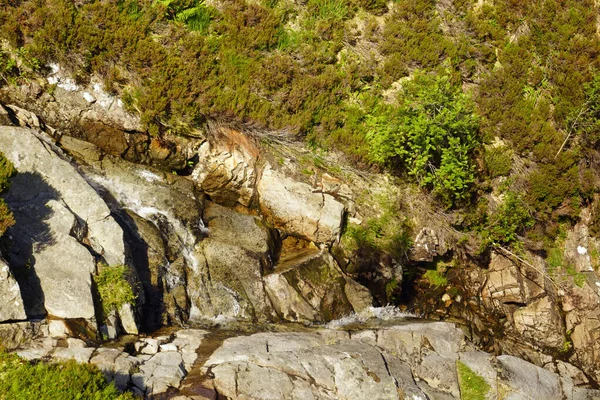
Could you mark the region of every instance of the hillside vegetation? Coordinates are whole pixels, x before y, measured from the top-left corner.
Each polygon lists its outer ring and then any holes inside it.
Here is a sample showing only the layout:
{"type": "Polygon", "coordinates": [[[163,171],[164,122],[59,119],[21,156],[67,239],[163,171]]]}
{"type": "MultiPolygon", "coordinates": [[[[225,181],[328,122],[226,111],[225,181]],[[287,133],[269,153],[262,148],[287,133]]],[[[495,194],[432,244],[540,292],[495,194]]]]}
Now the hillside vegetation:
{"type": "Polygon", "coordinates": [[[461,209],[455,228],[480,232],[485,243],[509,244],[525,233],[533,241],[551,244],[562,224],[575,222],[583,205],[589,204],[598,188],[597,166],[600,156],[596,148],[600,141],[600,43],[597,3],[592,0],[541,0],[530,2],[511,0],[305,0],[153,0],[85,1],[47,0],[0,0],[0,36],[8,45],[0,56],[0,83],[17,83],[57,62],[81,82],[100,75],[108,90],[121,96],[131,111],[139,113],[150,134],[189,132],[208,117],[297,134],[317,149],[342,151],[361,167],[384,168],[431,191],[443,209],[461,209]],[[502,204],[489,204],[492,189],[505,200],[502,204]]]}

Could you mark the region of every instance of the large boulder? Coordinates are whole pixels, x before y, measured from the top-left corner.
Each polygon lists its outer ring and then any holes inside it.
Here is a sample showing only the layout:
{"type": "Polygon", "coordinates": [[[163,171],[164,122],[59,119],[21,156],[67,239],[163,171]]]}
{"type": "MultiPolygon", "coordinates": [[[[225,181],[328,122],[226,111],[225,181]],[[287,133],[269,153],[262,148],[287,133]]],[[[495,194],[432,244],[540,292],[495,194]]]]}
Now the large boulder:
{"type": "MultiPolygon", "coordinates": [[[[86,237],[92,250],[102,257],[109,264],[123,264],[125,259],[122,231],[118,225],[110,215],[110,211],[105,203],[74,167],[60,157],[53,146],[26,129],[7,127],[0,127],[0,148],[13,163],[20,173],[28,173],[36,175],[45,183],[46,190],[39,190],[39,195],[53,195],[61,199],[70,211],[85,223],[87,233],[86,237]]],[[[29,196],[36,197],[35,188],[31,188],[29,196]]]]}
{"type": "Polygon", "coordinates": [[[12,238],[12,246],[6,256],[24,293],[25,306],[29,316],[48,314],[64,319],[80,318],[91,320],[95,315],[91,278],[98,260],[112,265],[125,263],[125,247],[122,230],[112,217],[109,208],[96,192],[70,163],[64,160],[56,148],[27,129],[0,127],[0,147],[19,172],[12,180],[12,185],[6,196],[6,201],[14,212],[17,222],[6,234],[12,238]]]}
{"type": "Polygon", "coordinates": [[[343,273],[333,258],[328,252],[310,248],[296,250],[285,255],[276,266],[274,271],[264,278],[265,286],[271,302],[280,317],[285,320],[292,321],[312,322],[317,321],[328,321],[346,316],[354,312],[360,312],[371,306],[373,301],[367,289],[357,283],[343,273]]]}
{"type": "Polygon", "coordinates": [[[257,173],[257,163],[259,155],[259,150],[246,135],[236,130],[222,127],[216,127],[212,138],[201,145],[197,153],[198,161],[194,168],[192,176],[199,187],[215,201],[221,204],[232,206],[238,203],[249,208],[254,198],[257,173]]]}
{"type": "Polygon", "coordinates": [[[274,248],[273,232],[258,217],[237,212],[211,203],[204,212],[209,235],[196,248],[194,254],[196,262],[192,264],[188,277],[188,290],[192,303],[191,318],[198,319],[222,316],[233,318],[251,320],[270,320],[276,316],[266,295],[262,278],[265,270],[269,268],[274,248]]]}
{"type": "Polygon", "coordinates": [[[345,209],[344,205],[336,200],[333,196],[316,189],[309,185],[292,179],[275,170],[267,165],[264,170],[257,186],[261,211],[268,221],[285,233],[319,243],[329,243],[335,241],[340,236],[345,209]]]}

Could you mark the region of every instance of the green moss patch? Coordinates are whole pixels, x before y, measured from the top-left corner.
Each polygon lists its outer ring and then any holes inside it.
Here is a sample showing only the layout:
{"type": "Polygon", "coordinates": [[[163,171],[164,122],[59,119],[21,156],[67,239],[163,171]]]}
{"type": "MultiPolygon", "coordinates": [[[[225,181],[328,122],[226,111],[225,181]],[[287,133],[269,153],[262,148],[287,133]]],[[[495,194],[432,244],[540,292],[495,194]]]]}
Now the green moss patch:
{"type": "Polygon", "coordinates": [[[462,400],[485,400],[488,393],[491,389],[490,385],[484,380],[484,378],[477,374],[466,365],[460,361],[457,361],[457,368],[460,391],[462,400]]]}

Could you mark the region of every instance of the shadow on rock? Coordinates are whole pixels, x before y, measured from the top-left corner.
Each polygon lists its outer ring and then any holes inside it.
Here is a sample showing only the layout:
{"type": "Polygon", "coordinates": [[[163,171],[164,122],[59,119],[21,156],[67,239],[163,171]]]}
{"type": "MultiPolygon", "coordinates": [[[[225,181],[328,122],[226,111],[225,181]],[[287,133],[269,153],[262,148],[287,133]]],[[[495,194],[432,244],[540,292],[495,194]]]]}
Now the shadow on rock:
{"type": "Polygon", "coordinates": [[[53,216],[53,210],[47,205],[52,201],[59,201],[60,197],[57,191],[47,183],[41,174],[29,172],[17,174],[12,180],[11,188],[4,197],[7,204],[13,213],[16,221],[15,225],[8,230],[2,241],[3,252],[20,287],[27,318],[32,318],[45,316],[46,312],[44,308],[44,296],[39,279],[35,271],[36,255],[45,248],[56,244],[56,239],[53,234],[48,221],[53,216]]]}

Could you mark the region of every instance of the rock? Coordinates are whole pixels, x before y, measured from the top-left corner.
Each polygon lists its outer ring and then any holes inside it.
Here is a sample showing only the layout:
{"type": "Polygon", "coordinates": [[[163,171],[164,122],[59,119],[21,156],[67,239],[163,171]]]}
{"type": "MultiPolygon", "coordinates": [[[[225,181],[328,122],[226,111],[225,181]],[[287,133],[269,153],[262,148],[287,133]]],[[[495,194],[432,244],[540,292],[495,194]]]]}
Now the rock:
{"type": "Polygon", "coordinates": [[[117,338],[119,333],[119,329],[117,316],[115,311],[111,311],[109,315],[104,318],[104,324],[100,326],[99,330],[101,335],[103,339],[108,340],[113,340],[117,338]]]}
{"type": "Polygon", "coordinates": [[[448,250],[444,241],[440,239],[436,231],[430,228],[422,228],[417,235],[409,252],[409,257],[412,261],[425,262],[432,262],[435,257],[444,255],[448,250]]]}
{"type": "Polygon", "coordinates": [[[140,350],[142,354],[154,355],[154,354],[158,353],[159,349],[159,345],[157,340],[156,339],[148,338],[149,339],[144,339],[140,344],[140,350]]]}
{"type": "Polygon", "coordinates": [[[515,264],[505,257],[492,251],[487,283],[482,293],[483,298],[496,299],[502,303],[526,303],[525,295],[522,291],[521,281],[519,278],[519,272],[515,264]]]}
{"type": "Polygon", "coordinates": [[[213,318],[222,316],[244,320],[268,320],[274,317],[274,313],[268,300],[264,288],[262,278],[263,265],[259,256],[233,244],[222,242],[210,238],[202,241],[196,249],[195,254],[198,264],[190,273],[188,277],[188,294],[192,302],[192,308],[189,319],[213,318]]]}
{"type": "Polygon", "coordinates": [[[40,360],[49,358],[52,353],[56,347],[57,343],[57,339],[47,338],[42,338],[44,339],[39,339],[31,343],[29,343],[25,349],[17,350],[16,354],[25,359],[31,361],[40,360]]]}
{"type": "Polygon", "coordinates": [[[133,306],[129,303],[125,303],[119,308],[118,313],[119,319],[124,331],[128,334],[137,335],[139,332],[134,311],[133,306]]]}
{"type": "Polygon", "coordinates": [[[160,347],[160,351],[178,351],[178,349],[176,345],[171,343],[166,343],[168,344],[162,344],[158,347],[160,347]]]}
{"type": "Polygon", "coordinates": [[[210,201],[207,205],[204,211],[204,220],[207,225],[210,238],[221,242],[234,244],[250,252],[267,257],[271,257],[274,252],[274,239],[275,232],[268,228],[264,222],[259,218],[255,216],[242,214],[231,209],[226,208],[210,201]]]}
{"type": "Polygon", "coordinates": [[[117,349],[105,348],[98,348],[89,363],[96,365],[105,376],[109,382],[113,382],[118,389],[122,390],[126,389],[131,379],[130,375],[132,371],[138,364],[135,358],[117,349]]]}
{"type": "Polygon", "coordinates": [[[586,223],[591,217],[590,210],[587,208],[582,210],[580,217],[582,222],[577,223],[572,229],[568,231],[564,244],[564,261],[575,267],[578,272],[593,272],[594,270],[592,264],[591,253],[594,245],[590,239],[589,229],[586,223]]]}
{"type": "Polygon", "coordinates": [[[413,365],[421,362],[423,354],[422,347],[425,346],[439,355],[456,361],[459,352],[464,351],[466,345],[463,332],[453,324],[444,322],[424,322],[422,323],[414,323],[394,326],[390,328],[380,330],[377,335],[377,340],[376,345],[391,353],[398,355],[401,359],[409,361],[413,365]]]}
{"type": "Polygon", "coordinates": [[[228,206],[232,206],[238,203],[246,207],[251,206],[255,193],[256,172],[259,150],[246,135],[236,130],[222,127],[214,127],[213,132],[213,138],[203,143],[198,150],[198,162],[193,170],[192,177],[202,191],[206,192],[215,202],[228,206]]]}
{"type": "Polygon", "coordinates": [[[329,243],[335,241],[340,235],[343,216],[345,211],[344,205],[328,194],[317,191],[307,184],[293,180],[267,165],[257,185],[261,211],[268,221],[284,233],[320,243],[329,243]]]}
{"type": "Polygon", "coordinates": [[[227,339],[222,346],[210,357],[204,366],[215,376],[214,383],[219,393],[234,398],[277,399],[281,398],[300,399],[313,398],[332,399],[336,398],[355,399],[375,398],[382,399],[398,399],[398,394],[394,378],[387,372],[386,365],[379,351],[375,348],[360,342],[343,341],[333,344],[326,344],[321,336],[313,333],[300,334],[296,333],[275,333],[273,334],[256,334],[248,337],[227,339]]]}
{"type": "Polygon", "coordinates": [[[42,322],[15,322],[13,323],[6,323],[0,324],[0,344],[9,351],[27,346],[36,339],[47,335],[48,333],[47,326],[42,322]]]}
{"type": "Polygon", "coordinates": [[[0,103],[0,125],[11,126],[11,125],[15,125],[18,121],[14,121],[12,117],[11,116],[11,111],[5,107],[5,106],[0,103]]]}
{"type": "Polygon", "coordinates": [[[166,352],[161,352],[155,355],[147,361],[139,366],[140,372],[132,375],[132,383],[148,395],[155,395],[165,393],[167,389],[174,387],[178,387],[181,381],[187,373],[184,366],[181,354],[177,352],[168,351],[166,352]]]}
{"type": "Polygon", "coordinates": [[[66,150],[72,155],[87,162],[97,162],[101,160],[103,155],[101,149],[93,144],[83,140],[64,135],[60,139],[59,143],[61,147],[66,150]]]}
{"type": "Polygon", "coordinates": [[[65,337],[68,333],[68,328],[63,320],[49,320],[48,323],[49,332],[49,336],[53,338],[60,338],[65,337]]]}
{"type": "Polygon", "coordinates": [[[190,371],[198,356],[197,351],[208,332],[203,330],[191,329],[184,329],[175,333],[175,338],[171,344],[176,346],[178,350],[182,355],[186,370],[190,371]]]}
{"type": "Polygon", "coordinates": [[[424,356],[419,364],[415,366],[414,370],[417,377],[425,381],[431,387],[441,392],[449,394],[454,398],[460,398],[460,392],[458,382],[458,378],[454,360],[451,358],[443,357],[437,354],[428,354],[424,356]]]}
{"type": "Polygon", "coordinates": [[[331,255],[327,252],[308,248],[289,253],[281,259],[276,267],[274,272],[265,277],[265,287],[270,300],[278,314],[283,320],[308,322],[317,321],[328,321],[345,316],[355,311],[358,312],[372,305],[372,300],[366,289],[344,275],[331,255]],[[354,309],[345,292],[350,294],[358,309],[354,309]]]}
{"type": "Polygon", "coordinates": [[[368,289],[349,277],[346,277],[344,292],[355,313],[360,313],[368,309],[373,306],[373,298],[371,294],[368,289]]]}
{"type": "Polygon", "coordinates": [[[37,129],[41,129],[43,126],[36,114],[12,104],[7,106],[11,110],[14,117],[18,122],[19,126],[28,128],[37,129]]]}
{"type": "Polygon", "coordinates": [[[24,320],[27,318],[24,307],[19,285],[13,277],[6,262],[0,258],[0,322],[24,320]]]}
{"type": "Polygon", "coordinates": [[[69,348],[57,347],[52,354],[52,358],[56,360],[68,360],[72,359],[79,363],[85,363],[89,362],[91,357],[95,350],[94,348],[69,348]]]}
{"type": "Polygon", "coordinates": [[[28,311],[33,316],[45,310],[49,315],[60,318],[76,318],[91,319],[95,317],[95,311],[91,288],[91,277],[95,270],[95,260],[88,250],[69,234],[76,221],[76,217],[59,201],[38,196],[37,191],[43,188],[25,174],[20,174],[14,178],[11,188],[6,198],[19,222],[7,232],[13,237],[14,249],[8,254],[12,265],[23,270],[31,259],[35,260],[28,278],[23,283],[28,286],[28,296],[30,300],[41,299],[43,304],[31,304],[28,311]],[[25,201],[19,202],[19,197],[25,201]],[[25,200],[23,196],[32,200],[25,200]]]}
{"type": "Polygon", "coordinates": [[[86,347],[86,343],[83,340],[74,338],[68,338],[67,341],[67,347],[70,348],[84,348],[86,347]]]}
{"type": "Polygon", "coordinates": [[[13,247],[7,256],[14,268],[21,271],[21,280],[27,288],[28,314],[35,315],[46,312],[57,317],[93,319],[94,307],[91,291],[91,275],[95,270],[95,261],[87,246],[110,263],[124,263],[124,243],[121,229],[111,217],[108,207],[72,166],[57,155],[51,145],[45,143],[26,130],[15,128],[0,128],[0,146],[12,161],[19,172],[6,196],[6,200],[19,222],[7,233],[13,237],[13,247]],[[27,269],[28,264],[34,268],[27,269]]]}
{"type": "Polygon", "coordinates": [[[562,333],[564,330],[559,312],[554,306],[548,297],[544,297],[526,306],[518,309],[513,313],[514,326],[518,333],[527,339],[538,344],[550,347],[559,348],[565,342],[565,338],[562,333]]]}
{"type": "Polygon", "coordinates": [[[560,381],[558,375],[527,362],[512,356],[503,355],[496,357],[501,365],[502,369],[500,375],[503,384],[511,389],[509,398],[514,399],[534,399],[559,400],[563,398],[561,390],[560,381]]]}

